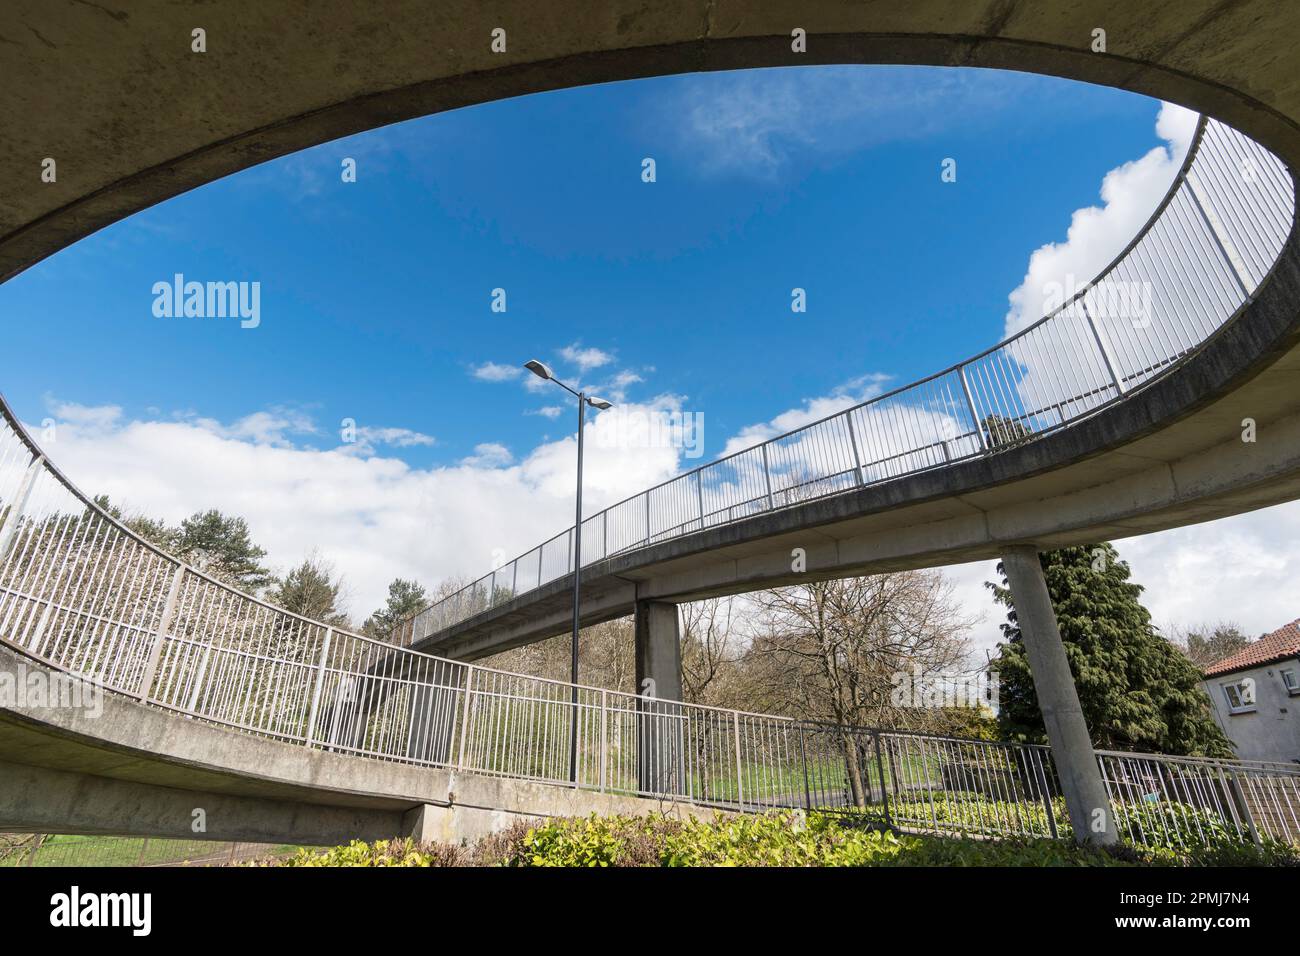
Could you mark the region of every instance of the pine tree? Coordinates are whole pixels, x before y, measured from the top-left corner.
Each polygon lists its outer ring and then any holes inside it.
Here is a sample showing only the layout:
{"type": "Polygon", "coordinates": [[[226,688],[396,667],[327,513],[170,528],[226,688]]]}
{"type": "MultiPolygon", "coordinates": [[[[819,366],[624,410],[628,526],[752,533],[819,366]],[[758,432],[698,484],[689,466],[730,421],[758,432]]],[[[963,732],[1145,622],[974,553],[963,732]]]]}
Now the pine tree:
{"type": "Polygon", "coordinates": [[[414,615],[429,603],[424,588],[414,581],[398,578],[390,583],[388,596],[384,607],[374,612],[364,623],[363,630],[367,635],[382,639],[388,639],[394,628],[414,615]]]}
{"type": "Polygon", "coordinates": [[[259,562],[267,555],[265,550],[252,543],[246,521],[240,517],[228,517],[213,508],[205,512],[199,512],[184,520],[175,533],[175,553],[200,569],[249,592],[255,592],[274,581],[270,571],[259,562]]]}
{"type": "MultiPolygon", "coordinates": [[[[1134,750],[1182,755],[1233,756],[1230,745],[1212,718],[1209,699],[1198,686],[1202,674],[1177,648],[1157,634],[1140,599],[1143,588],[1129,580],[1130,570],[1110,544],[1064,548],[1040,556],[1066,654],[1094,745],[1100,749],[1134,750]]],[[[997,665],[1000,685],[999,724],[1004,739],[1042,743],[1046,736],[1005,573],[999,563],[1002,585],[989,584],[996,601],[1008,607],[1008,623],[1001,626],[1007,642],[1001,644],[997,665]]]]}

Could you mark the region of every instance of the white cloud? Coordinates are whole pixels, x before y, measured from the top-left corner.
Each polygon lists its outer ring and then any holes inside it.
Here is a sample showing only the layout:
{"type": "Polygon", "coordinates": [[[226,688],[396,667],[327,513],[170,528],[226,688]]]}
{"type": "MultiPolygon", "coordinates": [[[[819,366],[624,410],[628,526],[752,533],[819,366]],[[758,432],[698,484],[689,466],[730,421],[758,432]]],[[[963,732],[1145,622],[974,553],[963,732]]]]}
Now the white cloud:
{"type": "MultiPolygon", "coordinates": [[[[127,420],[119,409],[51,402],[59,417],[57,439],[46,452],[89,495],[106,494],[128,514],[145,514],[174,523],[200,509],[215,508],[247,518],[254,539],[268,550],[271,564],[282,571],[316,549],[346,577],[352,597],[351,611],[358,621],[381,604],[393,577],[416,578],[431,588],[443,579],[476,576],[490,570],[495,550],[513,558],[571,524],[577,445],[573,434],[541,444],[516,461],[503,446],[486,442],[457,464],[415,469],[399,459],[350,445],[321,450],[290,441],[290,429],[320,435],[303,417],[266,411],[228,425],[195,415],[127,420]]],[[[584,471],[586,508],[591,513],[666,479],[680,470],[681,449],[618,440],[619,418],[598,413],[588,420],[584,471]]],[[[371,442],[427,444],[433,439],[404,429],[371,428],[371,442]]]]}
{"type": "Polygon", "coordinates": [[[47,395],[45,402],[48,411],[58,420],[72,425],[90,430],[103,430],[113,427],[121,417],[122,407],[113,405],[91,407],[74,403],[58,401],[47,395]]]}
{"type": "Polygon", "coordinates": [[[354,440],[341,445],[337,450],[343,453],[364,456],[371,456],[377,447],[386,446],[399,448],[430,447],[436,445],[436,439],[432,436],[413,430],[399,427],[358,426],[355,430],[354,440]]]}
{"type": "Polygon", "coordinates": [[[626,400],[626,391],[632,385],[645,382],[640,374],[624,368],[615,374],[597,389],[598,395],[608,400],[621,403],[626,400]]]}
{"type": "Polygon", "coordinates": [[[604,366],[613,361],[613,356],[609,353],[595,347],[582,348],[577,342],[559,350],[558,354],[567,362],[577,367],[579,373],[583,374],[592,369],[604,366]]]}
{"type": "Polygon", "coordinates": [[[481,443],[475,446],[475,454],[462,459],[461,466],[494,468],[507,465],[513,462],[513,455],[505,446],[499,443],[481,443]]]}
{"type": "Polygon", "coordinates": [[[726,456],[781,434],[797,429],[867,400],[883,393],[891,377],[882,373],[869,373],[844,384],[833,390],[830,395],[807,399],[801,407],[785,411],[768,421],[747,426],[727,442],[722,454],[726,456]]]}
{"type": "Polygon", "coordinates": [[[526,390],[532,393],[539,394],[544,392],[550,393],[552,389],[557,388],[554,384],[536,375],[530,374],[522,379],[526,390]]]}
{"type": "Polygon", "coordinates": [[[1300,593],[1295,586],[1300,577],[1300,560],[1293,543],[1300,538],[1300,502],[1289,503],[1208,523],[1128,539],[1115,543],[1120,555],[1131,565],[1134,580],[1146,588],[1143,599],[1158,626],[1186,626],[1222,620],[1236,621],[1248,636],[1260,636],[1300,617],[1300,593]]]}
{"type": "MultiPolygon", "coordinates": [[[[1295,554],[1294,542],[1300,539],[1300,500],[1209,522],[1114,541],[1119,556],[1131,566],[1131,580],[1144,588],[1141,600],[1162,632],[1222,621],[1237,623],[1248,637],[1258,637],[1300,617],[1300,595],[1294,583],[1300,578],[1300,557],[1295,554]]],[[[995,604],[982,582],[999,580],[995,561],[982,561],[945,568],[955,585],[955,595],[967,612],[984,615],[971,633],[975,646],[992,650],[1002,638],[999,626],[1006,621],[1005,609],[995,604]]]]}
{"type": "Polygon", "coordinates": [[[1017,91],[1025,86],[1026,79],[990,72],[975,77],[967,70],[919,71],[907,68],[826,66],[712,74],[685,79],[662,106],[658,121],[678,137],[681,147],[706,175],[735,174],[762,180],[774,179],[790,166],[809,161],[827,162],[885,142],[916,139],[959,126],[981,122],[998,111],[1014,107],[1017,91]]]}
{"type": "Polygon", "coordinates": [[[432,436],[405,428],[389,427],[385,428],[363,427],[358,429],[358,436],[364,436],[367,440],[377,444],[384,444],[399,447],[424,446],[433,446],[436,442],[432,436]]]}
{"type": "Polygon", "coordinates": [[[474,377],[480,380],[491,382],[502,382],[518,379],[524,371],[521,367],[496,363],[489,361],[473,368],[471,372],[474,377]]]}
{"type": "Polygon", "coordinates": [[[565,410],[559,406],[545,406],[537,409],[527,410],[524,414],[541,416],[549,419],[555,419],[561,416],[565,410]]]}
{"type": "Polygon", "coordinates": [[[1081,286],[1095,278],[1138,233],[1167,191],[1184,159],[1199,116],[1177,105],[1165,103],[1159,113],[1155,131],[1169,145],[1154,147],[1140,158],[1113,169],[1104,177],[1100,191],[1103,205],[1081,208],[1073,213],[1064,242],[1045,244],[1031,254],[1024,281],[1009,296],[1011,305],[1005,320],[1005,336],[1010,336],[1041,318],[1046,312],[1045,304],[1054,286],[1081,286]]]}

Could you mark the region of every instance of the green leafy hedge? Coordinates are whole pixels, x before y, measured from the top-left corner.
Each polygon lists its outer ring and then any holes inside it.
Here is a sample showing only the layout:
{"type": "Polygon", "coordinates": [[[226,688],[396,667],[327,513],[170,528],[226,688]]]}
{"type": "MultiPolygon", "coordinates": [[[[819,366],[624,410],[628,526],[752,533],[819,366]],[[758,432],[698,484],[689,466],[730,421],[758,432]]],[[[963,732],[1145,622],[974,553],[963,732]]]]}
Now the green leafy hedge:
{"type": "Polygon", "coordinates": [[[1111,852],[1078,847],[1067,840],[1029,839],[984,840],[953,836],[893,834],[837,814],[786,812],[705,820],[679,820],[661,814],[552,820],[530,826],[523,823],[468,848],[396,840],[354,844],[325,851],[303,851],[280,866],[511,866],[515,867],[728,866],[976,866],[1299,865],[1297,848],[1279,844],[1261,849],[1236,842],[1211,847],[1154,849],[1126,846],[1111,852]]]}

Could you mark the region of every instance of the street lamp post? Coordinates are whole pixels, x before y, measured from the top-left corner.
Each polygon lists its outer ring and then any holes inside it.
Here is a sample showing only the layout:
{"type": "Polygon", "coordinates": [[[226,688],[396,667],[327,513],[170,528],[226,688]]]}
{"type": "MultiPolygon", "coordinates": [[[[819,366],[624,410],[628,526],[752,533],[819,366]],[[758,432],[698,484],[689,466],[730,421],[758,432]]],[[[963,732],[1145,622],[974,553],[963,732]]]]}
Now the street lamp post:
{"type": "Polygon", "coordinates": [[[574,389],[555,378],[553,371],[543,363],[534,359],[523,366],[544,380],[551,381],[565,389],[578,399],[577,474],[575,521],[573,532],[573,605],[571,651],[571,702],[572,706],[569,761],[570,781],[577,784],[578,686],[578,670],[580,610],[581,530],[582,525],[583,453],[585,410],[587,405],[600,410],[611,408],[611,403],[574,389]]]}

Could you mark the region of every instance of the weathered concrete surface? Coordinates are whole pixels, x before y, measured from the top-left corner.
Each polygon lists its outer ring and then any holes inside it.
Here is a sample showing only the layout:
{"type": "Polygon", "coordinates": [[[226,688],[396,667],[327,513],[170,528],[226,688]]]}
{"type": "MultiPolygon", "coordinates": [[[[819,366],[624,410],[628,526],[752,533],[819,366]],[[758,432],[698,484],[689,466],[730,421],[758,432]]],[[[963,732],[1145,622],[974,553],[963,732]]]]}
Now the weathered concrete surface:
{"type": "MultiPolygon", "coordinates": [[[[666,812],[682,815],[712,813],[688,806],[326,752],[220,727],[105,693],[100,714],[89,708],[52,707],[16,701],[0,704],[0,831],[110,834],[321,845],[413,834],[462,843],[522,819],[591,814],[666,812]],[[206,830],[197,834],[192,828],[196,808],[204,811],[206,830]]],[[[10,649],[0,645],[0,672],[50,673],[10,649]]]]}
{"type": "Polygon", "coordinates": [[[686,776],[684,761],[685,745],[681,708],[673,704],[683,700],[680,625],[677,605],[670,603],[640,600],[635,606],[634,638],[636,691],[639,695],[637,732],[640,740],[638,773],[639,787],[643,792],[674,793],[681,792],[686,776]]]}
{"type": "Polygon", "coordinates": [[[1118,836],[1111,813],[1110,804],[1071,672],[1037,549],[1031,545],[1008,548],[1002,555],[1019,627],[1032,674],[1035,691],[1076,842],[1103,845],[1117,844],[1118,836]]]}
{"type": "Polygon", "coordinates": [[[634,628],[636,685],[637,693],[672,701],[682,701],[681,654],[681,638],[677,606],[671,603],[648,601],[636,603],[634,628]]]}
{"type": "Polygon", "coordinates": [[[833,0],[754,3],[749,0],[612,0],[606,3],[457,0],[387,0],[378,4],[271,4],[247,0],[210,4],[149,0],[91,3],[9,0],[0,15],[0,257],[0,278],[7,277],[75,240],[141,208],[230,173],[308,146],[392,122],[481,102],[566,86],[680,72],[823,63],[903,63],[974,66],[1047,73],[1133,90],[1184,104],[1229,122],[1285,157],[1300,150],[1300,82],[1293,64],[1300,8],[1273,0],[1192,0],[1136,4],[1123,0],[922,0],[891,4],[833,0]],[[58,183],[40,182],[41,161],[49,156],[58,162],[58,183]],[[808,32],[807,53],[792,53],[790,35],[795,26],[808,32]],[[206,30],[207,53],[191,52],[191,30],[206,30]],[[1092,53],[1093,29],[1107,30],[1107,53],[1092,53]],[[506,29],[506,52],[492,52],[492,30],[506,29]]]}

